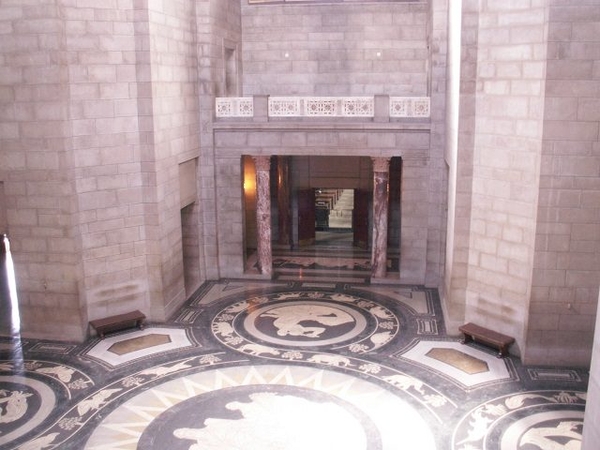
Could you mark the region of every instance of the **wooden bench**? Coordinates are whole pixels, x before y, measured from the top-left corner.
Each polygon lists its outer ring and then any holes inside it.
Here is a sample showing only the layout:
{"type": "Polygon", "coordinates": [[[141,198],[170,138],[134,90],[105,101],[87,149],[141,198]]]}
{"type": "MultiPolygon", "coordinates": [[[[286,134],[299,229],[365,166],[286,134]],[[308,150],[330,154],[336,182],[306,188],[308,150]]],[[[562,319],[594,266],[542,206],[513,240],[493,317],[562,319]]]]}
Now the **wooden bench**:
{"type": "Polygon", "coordinates": [[[515,340],[514,338],[494,331],[472,323],[468,323],[459,327],[459,331],[463,333],[464,337],[461,343],[465,344],[473,341],[482,343],[498,349],[499,352],[497,356],[499,358],[507,356],[508,352],[508,348],[515,340]]]}
{"type": "Polygon", "coordinates": [[[90,325],[94,328],[102,340],[104,338],[106,333],[117,331],[133,327],[137,327],[142,330],[144,325],[143,322],[146,317],[144,314],[137,310],[130,312],[112,316],[105,318],[89,321],[90,325]]]}

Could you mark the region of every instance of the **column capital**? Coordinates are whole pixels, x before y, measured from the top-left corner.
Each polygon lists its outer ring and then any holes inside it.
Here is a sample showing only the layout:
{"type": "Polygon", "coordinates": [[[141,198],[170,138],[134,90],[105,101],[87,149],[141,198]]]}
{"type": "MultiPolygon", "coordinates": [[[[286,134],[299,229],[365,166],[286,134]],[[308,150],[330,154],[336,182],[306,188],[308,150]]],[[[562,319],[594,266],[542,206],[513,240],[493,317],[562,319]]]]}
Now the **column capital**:
{"type": "Polygon", "coordinates": [[[389,171],[389,163],[391,158],[389,157],[371,157],[373,165],[373,172],[381,172],[388,173],[389,171]]]}
{"type": "Polygon", "coordinates": [[[271,157],[270,155],[264,156],[260,155],[262,156],[252,156],[253,161],[254,160],[256,171],[269,171],[270,169],[270,161],[271,157]]]}

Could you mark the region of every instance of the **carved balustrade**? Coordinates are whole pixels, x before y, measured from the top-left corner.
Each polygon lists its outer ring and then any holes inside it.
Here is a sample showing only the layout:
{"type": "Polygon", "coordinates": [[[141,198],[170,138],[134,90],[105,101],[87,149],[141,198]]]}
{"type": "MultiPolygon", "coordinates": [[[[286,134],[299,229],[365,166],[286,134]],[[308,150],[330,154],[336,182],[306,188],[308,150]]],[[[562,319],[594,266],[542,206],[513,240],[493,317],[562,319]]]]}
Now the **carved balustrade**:
{"type": "MultiPolygon", "coordinates": [[[[383,96],[359,97],[295,97],[269,96],[267,100],[267,118],[290,118],[294,117],[323,118],[375,118],[381,102],[387,102],[387,118],[395,119],[402,118],[417,118],[426,119],[430,117],[430,97],[413,97],[383,96]]],[[[255,114],[255,97],[217,97],[215,104],[216,118],[252,118],[255,114]]]]}

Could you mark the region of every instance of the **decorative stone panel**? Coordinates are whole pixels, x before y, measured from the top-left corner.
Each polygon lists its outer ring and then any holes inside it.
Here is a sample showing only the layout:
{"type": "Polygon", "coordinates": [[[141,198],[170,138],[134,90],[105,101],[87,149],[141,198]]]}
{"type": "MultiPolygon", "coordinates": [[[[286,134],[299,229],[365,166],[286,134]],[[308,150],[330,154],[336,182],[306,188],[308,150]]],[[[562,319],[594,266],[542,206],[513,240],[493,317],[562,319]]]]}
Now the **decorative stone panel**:
{"type": "MultiPolygon", "coordinates": [[[[268,116],[277,118],[286,117],[347,117],[374,118],[375,101],[373,97],[268,97],[268,116]]],[[[399,118],[428,118],[430,114],[430,97],[390,97],[390,104],[389,111],[390,117],[399,118]]],[[[216,118],[254,117],[253,97],[221,97],[216,99],[216,118]]]]}
{"type": "Polygon", "coordinates": [[[422,118],[426,118],[430,117],[430,101],[429,97],[390,97],[390,117],[399,118],[407,118],[411,117],[422,118]]]}
{"type": "Polygon", "coordinates": [[[300,116],[317,117],[373,117],[374,113],[374,97],[269,97],[269,117],[296,117],[300,116]]]}
{"type": "Polygon", "coordinates": [[[215,107],[216,111],[216,117],[220,118],[237,117],[253,117],[254,113],[253,102],[253,97],[220,97],[216,99],[215,107]]]}

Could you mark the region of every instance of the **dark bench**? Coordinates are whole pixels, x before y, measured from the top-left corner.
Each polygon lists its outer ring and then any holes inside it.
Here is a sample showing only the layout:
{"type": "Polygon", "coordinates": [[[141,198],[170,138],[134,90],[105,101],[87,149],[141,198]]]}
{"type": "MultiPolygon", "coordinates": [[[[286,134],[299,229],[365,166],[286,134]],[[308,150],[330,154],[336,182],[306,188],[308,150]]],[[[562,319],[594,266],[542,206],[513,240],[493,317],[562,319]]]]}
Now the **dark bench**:
{"type": "Polygon", "coordinates": [[[142,330],[144,325],[143,322],[146,317],[144,314],[137,310],[130,312],[112,316],[105,318],[89,321],[90,325],[95,329],[99,336],[103,339],[106,333],[117,331],[133,327],[137,327],[142,330]]]}
{"type": "Polygon", "coordinates": [[[482,343],[498,349],[499,352],[497,356],[499,358],[506,356],[508,353],[508,348],[515,340],[514,338],[494,331],[472,323],[468,323],[459,327],[459,331],[463,333],[464,337],[461,343],[465,344],[473,341],[482,343]]]}

